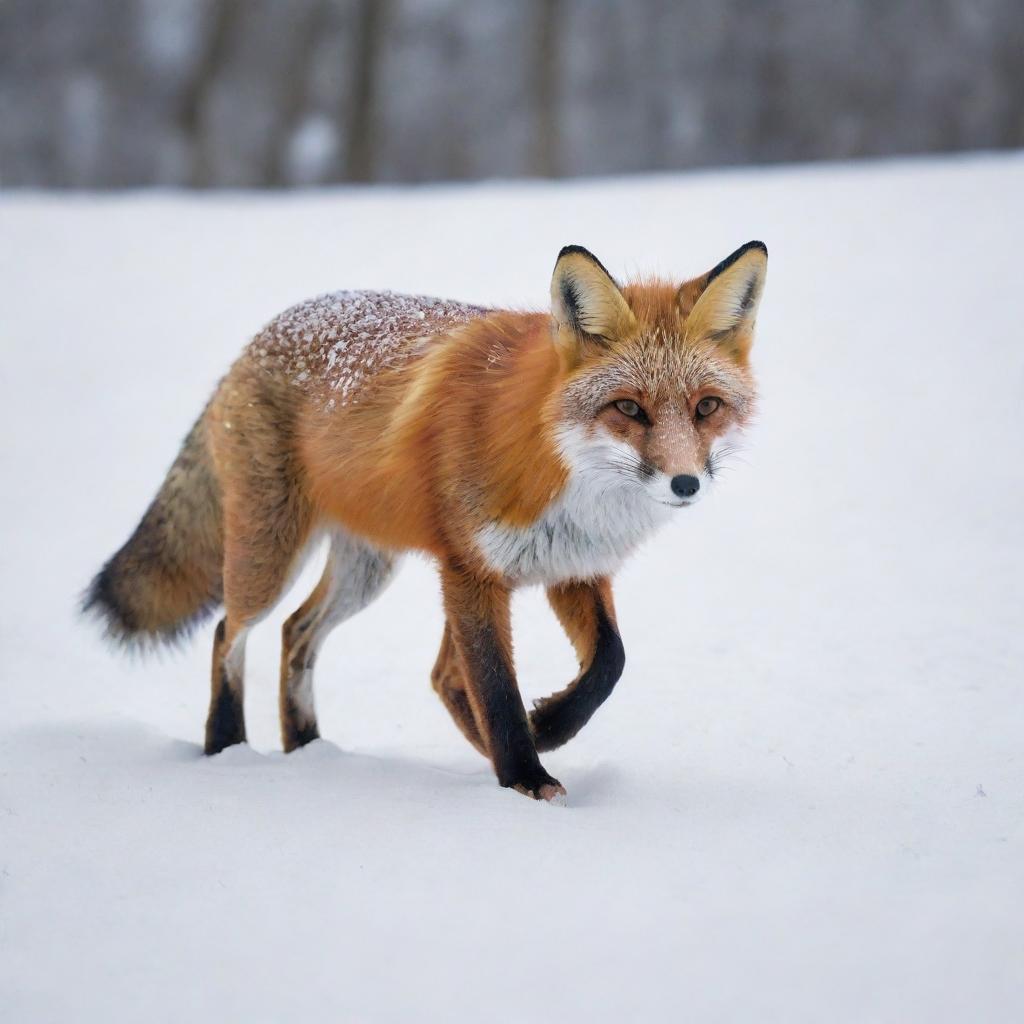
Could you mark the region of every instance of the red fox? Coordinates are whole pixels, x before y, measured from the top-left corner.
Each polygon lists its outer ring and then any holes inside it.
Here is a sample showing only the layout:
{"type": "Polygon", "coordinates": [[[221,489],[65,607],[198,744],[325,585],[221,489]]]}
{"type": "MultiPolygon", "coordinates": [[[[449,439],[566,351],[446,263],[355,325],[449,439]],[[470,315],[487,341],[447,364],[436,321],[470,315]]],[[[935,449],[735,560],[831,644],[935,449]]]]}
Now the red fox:
{"type": "Polygon", "coordinates": [[[752,240],[699,278],[677,285],[654,280],[619,286],[597,258],[579,245],[561,249],[552,276],[550,313],[519,313],[384,292],[337,292],[292,307],[259,332],[222,380],[133,535],[99,572],[85,595],[84,608],[101,614],[109,637],[128,644],[175,640],[223,603],[213,647],[211,700],[205,735],[206,754],[244,741],[243,669],[246,634],[274,605],[311,542],[326,533],[330,550],[321,580],[283,627],[279,712],[284,748],[289,752],[319,737],[312,690],[313,661],[330,630],[368,605],[391,581],[403,552],[426,552],[439,566],[446,624],[431,683],[468,741],[492,762],[499,784],[546,801],[566,791],[543,767],[538,755],[574,737],[609,696],[624,669],[624,649],[616,623],[611,578],[626,557],[678,510],[699,500],[732,438],[749,421],[756,395],[748,359],[768,262],[765,244],[752,240]],[[579,657],[580,673],[567,687],[525,711],[514,674],[509,607],[513,588],[540,582],[579,657]]]}

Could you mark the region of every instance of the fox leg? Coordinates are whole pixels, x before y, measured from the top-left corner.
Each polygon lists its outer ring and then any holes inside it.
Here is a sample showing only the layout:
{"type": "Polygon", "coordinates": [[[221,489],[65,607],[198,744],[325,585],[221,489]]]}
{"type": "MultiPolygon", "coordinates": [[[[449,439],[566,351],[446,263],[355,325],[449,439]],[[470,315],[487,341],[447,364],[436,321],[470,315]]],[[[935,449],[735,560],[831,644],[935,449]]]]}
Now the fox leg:
{"type": "Polygon", "coordinates": [[[324,635],[318,635],[318,628],[323,620],[333,578],[333,568],[329,557],[321,579],[303,603],[283,624],[279,696],[280,725],[284,750],[289,752],[319,737],[312,692],[312,666],[324,635]]]}
{"type": "Polygon", "coordinates": [[[225,616],[218,625],[214,641],[210,708],[206,726],[205,753],[214,754],[233,744],[246,742],[243,706],[244,698],[244,651],[248,630],[268,612],[288,582],[297,556],[305,546],[309,533],[308,524],[293,550],[275,546],[272,538],[264,538],[266,546],[253,546],[251,537],[244,543],[229,534],[226,543],[225,574],[225,616]]]}
{"type": "Polygon", "coordinates": [[[441,647],[431,675],[432,686],[442,701],[460,730],[473,746],[485,757],[489,756],[475,719],[466,688],[465,673],[452,637],[451,626],[446,622],[441,647]]]}
{"type": "Polygon", "coordinates": [[[224,495],[224,596],[225,616],[216,631],[213,654],[211,703],[206,727],[205,752],[211,755],[246,739],[243,708],[244,688],[244,650],[247,631],[271,609],[291,577],[296,561],[308,543],[314,520],[313,508],[301,492],[290,457],[279,443],[257,457],[243,445],[243,439],[257,440],[263,425],[257,424],[249,431],[235,431],[239,440],[219,453],[227,483],[224,495]]]}
{"type": "Polygon", "coordinates": [[[214,639],[211,678],[211,702],[206,726],[204,750],[206,754],[216,754],[228,746],[246,742],[243,702],[243,679],[245,639],[247,630],[235,628],[228,632],[228,620],[225,616],[217,625],[214,639]]]}
{"type": "Polygon", "coordinates": [[[280,690],[280,714],[283,746],[286,751],[291,751],[319,737],[313,695],[313,666],[320,648],[331,631],[338,625],[367,606],[384,590],[396,571],[393,557],[351,537],[340,530],[333,533],[327,561],[322,578],[304,603],[283,624],[280,690]]]}
{"type": "Polygon", "coordinates": [[[547,698],[537,701],[530,715],[530,723],[537,750],[546,751],[561,746],[577,734],[611,693],[623,670],[625,661],[624,648],[617,629],[610,580],[604,577],[590,583],[569,583],[547,588],[548,599],[574,647],[580,662],[581,671],[569,686],[547,698]]]}
{"type": "Polygon", "coordinates": [[[507,588],[495,582],[477,577],[458,567],[446,566],[442,571],[442,592],[452,640],[465,671],[466,691],[476,724],[488,752],[500,785],[513,788],[533,798],[549,800],[565,790],[560,783],[546,772],[538,757],[514,674],[511,649],[510,596],[507,588]]]}

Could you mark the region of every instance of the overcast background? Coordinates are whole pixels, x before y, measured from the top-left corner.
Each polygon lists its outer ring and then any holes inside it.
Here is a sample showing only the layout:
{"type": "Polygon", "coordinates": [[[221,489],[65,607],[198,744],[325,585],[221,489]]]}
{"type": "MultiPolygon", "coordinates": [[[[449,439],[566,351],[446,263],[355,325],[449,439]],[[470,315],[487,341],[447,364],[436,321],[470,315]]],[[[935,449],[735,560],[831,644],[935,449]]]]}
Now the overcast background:
{"type": "Polygon", "coordinates": [[[143,0],[1,0],[0,5],[0,185],[113,189],[126,186],[277,187],[352,181],[405,182],[523,176],[572,176],[743,164],[1014,147],[1024,146],[1024,4],[1019,0],[867,0],[823,3],[812,0],[629,0],[143,0]]]}

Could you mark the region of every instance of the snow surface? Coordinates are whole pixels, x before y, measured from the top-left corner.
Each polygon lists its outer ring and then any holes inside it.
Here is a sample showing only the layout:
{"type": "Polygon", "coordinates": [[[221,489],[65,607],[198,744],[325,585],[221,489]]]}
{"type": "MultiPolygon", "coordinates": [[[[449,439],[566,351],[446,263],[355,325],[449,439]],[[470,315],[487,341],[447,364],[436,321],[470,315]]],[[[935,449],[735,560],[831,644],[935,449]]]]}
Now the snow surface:
{"type": "MultiPolygon", "coordinates": [[[[1024,219],[1024,158],[1010,156],[591,182],[263,195],[4,196],[0,201],[0,326],[3,349],[0,664],[0,1005],[3,1024],[27,1021],[816,1021],[1019,1021],[1024,1003],[1024,487],[1020,240],[1024,219]],[[252,746],[201,757],[211,625],[184,652],[145,662],[116,656],[75,613],[76,594],[135,524],[214,383],[255,330],[293,302],[333,289],[383,287],[489,304],[543,305],[557,249],[584,243],[615,272],[700,273],[749,238],[765,238],[772,255],[755,356],[763,390],[761,422],[747,453],[706,502],[680,516],[623,571],[616,593],[629,662],[619,689],[579,738],[544,762],[568,787],[568,807],[543,806],[502,789],[449,721],[427,680],[442,630],[436,582],[427,564],[413,560],[380,603],[336,632],[316,668],[322,742],[286,758],[278,750],[276,699],[278,625],[315,578],[314,565],[249,644],[247,713],[252,746]]],[[[536,590],[516,599],[517,661],[528,698],[560,688],[575,671],[571,652],[536,590]]]]}

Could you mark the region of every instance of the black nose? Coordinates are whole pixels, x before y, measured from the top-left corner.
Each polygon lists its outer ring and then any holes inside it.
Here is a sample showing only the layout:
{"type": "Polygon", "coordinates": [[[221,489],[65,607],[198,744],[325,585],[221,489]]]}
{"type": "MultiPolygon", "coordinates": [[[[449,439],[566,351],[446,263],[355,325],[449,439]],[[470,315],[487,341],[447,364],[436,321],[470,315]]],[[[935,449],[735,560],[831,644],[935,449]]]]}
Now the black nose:
{"type": "Polygon", "coordinates": [[[700,485],[700,481],[696,476],[683,474],[674,476],[671,481],[671,488],[674,493],[681,497],[692,497],[699,491],[700,485]]]}

